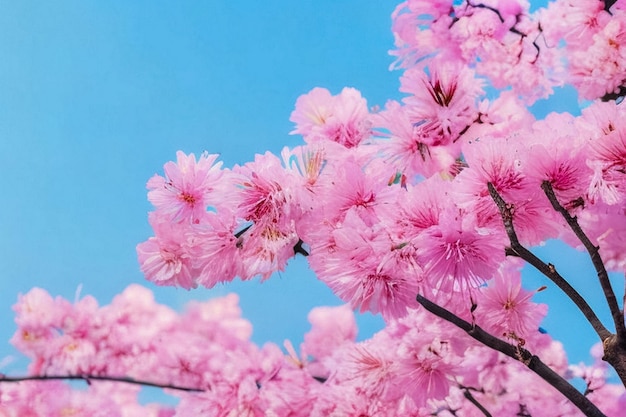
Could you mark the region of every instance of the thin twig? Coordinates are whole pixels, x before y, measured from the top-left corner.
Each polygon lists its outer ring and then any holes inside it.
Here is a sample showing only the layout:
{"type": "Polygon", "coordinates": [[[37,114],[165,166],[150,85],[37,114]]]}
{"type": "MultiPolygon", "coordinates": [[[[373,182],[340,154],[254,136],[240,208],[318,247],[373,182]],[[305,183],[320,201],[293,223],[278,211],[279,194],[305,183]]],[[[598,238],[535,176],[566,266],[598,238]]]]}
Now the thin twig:
{"type": "Polygon", "coordinates": [[[494,187],[492,183],[488,183],[489,193],[499,209],[504,225],[505,230],[511,244],[507,251],[507,254],[513,253],[533,266],[553,282],[570,298],[583,314],[598,335],[600,340],[604,340],[612,335],[612,334],[602,323],[593,310],[586,301],[556,270],[554,265],[545,263],[522,245],[519,241],[512,222],[513,216],[512,207],[506,203],[494,187]]]}
{"type": "Polygon", "coordinates": [[[485,416],[486,417],[492,417],[492,416],[486,408],[479,402],[477,400],[466,387],[463,389],[464,393],[464,397],[480,410],[485,416]]]}
{"type": "Polygon", "coordinates": [[[5,382],[39,381],[62,380],[80,380],[84,381],[89,385],[93,380],[104,381],[121,382],[131,384],[183,391],[190,392],[202,392],[206,391],[203,389],[184,387],[166,384],[161,384],[147,381],[139,380],[128,377],[119,377],[82,374],[84,375],[38,375],[14,377],[0,375],[0,383],[5,382]]]}
{"type": "Polygon", "coordinates": [[[594,404],[574,387],[540,360],[539,358],[521,346],[514,346],[488,333],[478,326],[469,323],[457,316],[453,313],[420,295],[415,298],[424,308],[433,314],[453,324],[464,331],[470,336],[481,343],[510,357],[525,364],[527,367],[560,392],[588,417],[606,417],[594,404]]]}
{"type": "Polygon", "coordinates": [[[561,205],[556,196],[550,181],[543,181],[541,187],[555,210],[561,214],[577,237],[582,242],[586,249],[597,273],[598,278],[614,322],[618,339],[622,344],[626,345],[626,330],[623,312],[620,310],[616,296],[611,284],[606,268],[599,252],[599,246],[593,244],[589,238],[584,232],[580,226],[576,217],[571,216],[569,212],[561,205]]]}

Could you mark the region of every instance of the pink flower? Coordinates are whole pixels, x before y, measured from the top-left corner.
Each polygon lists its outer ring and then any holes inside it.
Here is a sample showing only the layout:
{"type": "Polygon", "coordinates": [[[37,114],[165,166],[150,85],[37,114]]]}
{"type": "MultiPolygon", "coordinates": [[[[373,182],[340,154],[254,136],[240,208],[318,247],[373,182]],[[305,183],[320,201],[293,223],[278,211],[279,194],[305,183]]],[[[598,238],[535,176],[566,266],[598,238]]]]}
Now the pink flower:
{"type": "Polygon", "coordinates": [[[415,297],[421,277],[407,274],[397,262],[398,258],[387,255],[396,249],[381,230],[369,228],[354,212],[350,211],[342,223],[334,228],[321,228],[319,234],[327,237],[325,241],[320,240],[311,250],[309,260],[311,267],[322,281],[326,283],[341,299],[350,304],[352,308],[358,308],[362,311],[380,312],[385,317],[400,317],[405,315],[407,306],[416,306],[415,297]]]}
{"type": "Polygon", "coordinates": [[[391,55],[398,56],[397,60],[389,68],[394,69],[399,67],[406,68],[416,65],[423,64],[424,59],[437,53],[453,58],[457,58],[455,47],[450,41],[449,28],[453,21],[452,15],[454,12],[452,0],[410,0],[399,4],[392,14],[392,30],[394,34],[396,49],[391,51],[391,55]]]}
{"type": "Polygon", "coordinates": [[[454,197],[457,204],[466,213],[474,213],[478,227],[504,231],[501,215],[497,206],[489,193],[487,185],[490,181],[506,203],[512,207],[513,223],[520,241],[524,244],[537,244],[551,237],[556,237],[560,226],[556,212],[545,204],[545,196],[539,186],[530,182],[522,169],[526,153],[520,134],[503,139],[488,138],[484,140],[469,142],[464,146],[464,155],[469,166],[454,179],[454,197]]]}
{"type": "Polygon", "coordinates": [[[138,244],[136,248],[141,269],[147,279],[158,285],[169,285],[180,286],[186,289],[195,288],[197,285],[193,268],[193,261],[186,245],[186,241],[188,233],[187,227],[176,226],[159,217],[156,212],[152,212],[150,218],[151,223],[157,237],[152,237],[142,243],[138,244]]]}
{"type": "Polygon", "coordinates": [[[402,397],[404,393],[402,389],[398,389],[394,384],[397,380],[398,364],[397,348],[398,340],[391,338],[386,332],[381,331],[372,338],[354,345],[345,352],[341,368],[337,370],[336,379],[338,383],[350,383],[357,386],[370,397],[380,398],[386,402],[392,403],[402,397]]]}
{"type": "Polygon", "coordinates": [[[354,342],[357,332],[357,328],[354,313],[347,305],[335,307],[317,307],[311,310],[308,316],[308,319],[312,326],[311,330],[305,334],[302,349],[304,355],[310,355],[319,360],[330,355],[343,344],[354,342]]]}
{"type": "Polygon", "coordinates": [[[410,178],[420,175],[428,177],[440,172],[447,172],[453,166],[459,150],[454,147],[440,146],[432,146],[427,143],[431,141],[422,134],[422,130],[417,129],[412,121],[406,107],[395,101],[389,101],[384,110],[372,116],[372,120],[376,127],[384,130],[379,133],[382,137],[389,136],[389,140],[376,142],[385,154],[392,165],[398,170],[410,178]]]}
{"type": "Polygon", "coordinates": [[[254,161],[234,168],[235,175],[233,179],[239,188],[239,202],[235,212],[236,216],[247,221],[252,222],[260,228],[264,228],[270,225],[280,228],[290,223],[298,214],[295,202],[295,186],[292,174],[284,169],[279,158],[268,152],[263,155],[256,155],[254,161]]]}
{"type": "Polygon", "coordinates": [[[410,240],[426,229],[439,224],[439,219],[441,214],[447,206],[453,204],[449,194],[452,183],[444,180],[438,176],[434,176],[412,186],[408,186],[406,192],[399,198],[398,205],[388,212],[384,218],[388,225],[389,229],[398,233],[398,238],[410,240]]]}
{"type": "Polygon", "coordinates": [[[536,293],[522,289],[520,271],[508,268],[495,275],[494,280],[489,283],[488,287],[481,290],[476,301],[478,306],[476,312],[479,324],[494,335],[501,336],[510,336],[525,339],[535,335],[538,331],[539,325],[547,312],[547,305],[537,304],[531,301],[532,296],[536,293]]]}
{"type": "Polygon", "coordinates": [[[326,140],[338,143],[348,148],[355,147],[370,136],[370,124],[366,101],[357,89],[345,87],[338,96],[332,96],[328,90],[321,88],[316,88],[307,94],[299,97],[296,103],[296,109],[292,112],[290,120],[296,123],[296,127],[291,133],[301,134],[308,143],[326,140]]]}
{"type": "Polygon", "coordinates": [[[240,275],[242,279],[248,279],[258,275],[265,279],[269,278],[273,272],[284,270],[288,260],[295,255],[294,248],[299,241],[299,239],[292,226],[289,230],[285,225],[282,229],[271,225],[264,225],[258,226],[254,225],[242,235],[241,239],[238,244],[241,249],[239,254],[241,258],[242,267],[240,275]]]}
{"type": "MultiPolygon", "coordinates": [[[[588,49],[577,49],[569,55],[570,61],[571,82],[577,87],[582,98],[593,99],[600,97],[607,93],[612,93],[618,91],[623,82],[626,65],[626,52],[623,47],[626,40],[626,25],[624,18],[619,19],[610,19],[593,37],[593,42],[588,49]]],[[[620,15],[624,15],[623,11],[620,15]]]]}
{"type": "Polygon", "coordinates": [[[437,340],[427,341],[427,337],[416,333],[404,339],[397,352],[399,359],[397,365],[397,385],[419,406],[423,406],[430,400],[443,399],[448,395],[454,376],[458,374],[458,363],[460,358],[453,353],[448,342],[444,340],[437,340]]]}
{"type": "MultiPolygon", "coordinates": [[[[587,185],[590,179],[591,171],[586,163],[588,152],[587,142],[575,124],[572,115],[551,113],[543,121],[535,123],[533,127],[533,135],[526,139],[528,142],[527,153],[524,157],[521,169],[528,178],[535,182],[535,186],[539,187],[544,180],[549,181],[562,204],[567,205],[577,199],[585,196],[587,192],[587,185]]],[[[545,205],[550,205],[546,198],[545,205]]]]}
{"type": "Polygon", "coordinates": [[[453,214],[450,210],[446,210],[438,225],[432,226],[420,233],[413,242],[418,248],[418,259],[423,267],[426,276],[431,280],[433,287],[449,292],[453,290],[467,291],[477,287],[492,277],[505,257],[505,242],[503,233],[497,234],[493,232],[479,232],[477,226],[468,221],[463,222],[453,214]]]}
{"type": "Polygon", "coordinates": [[[593,168],[594,172],[589,191],[592,201],[599,197],[608,204],[616,204],[622,201],[626,196],[626,129],[620,126],[613,131],[595,140],[591,144],[591,151],[589,155],[589,165],[593,168]]]}
{"type": "Polygon", "coordinates": [[[296,124],[296,128],[290,133],[295,134],[299,134],[306,137],[310,135],[318,128],[323,125],[332,117],[334,108],[334,102],[333,97],[328,90],[324,88],[316,87],[308,93],[299,97],[296,102],[295,110],[291,114],[290,120],[296,124]]]}
{"type": "Polygon", "coordinates": [[[218,183],[223,173],[220,169],[222,162],[215,164],[218,155],[212,154],[203,154],[197,162],[193,154],[186,155],[180,150],[177,154],[177,163],[169,162],[164,165],[165,178],[158,175],[153,176],[148,182],[147,187],[149,189],[148,198],[157,210],[174,222],[181,222],[185,220],[198,223],[205,213],[210,204],[216,202],[211,197],[211,193],[218,187],[218,183]]]}
{"type": "Polygon", "coordinates": [[[428,145],[449,145],[458,140],[461,135],[477,118],[477,98],[485,93],[482,88],[483,82],[475,78],[473,70],[447,61],[434,61],[429,64],[429,74],[419,67],[407,70],[401,79],[401,91],[412,94],[403,100],[407,106],[406,110],[413,125],[422,137],[422,142],[428,145]]]}
{"type": "Polygon", "coordinates": [[[324,219],[332,222],[341,221],[348,211],[353,211],[368,225],[376,224],[379,220],[376,209],[389,197],[392,191],[388,185],[388,177],[387,172],[373,169],[371,173],[365,173],[363,168],[354,158],[350,157],[342,161],[340,165],[331,166],[332,175],[325,176],[321,185],[325,186],[326,199],[320,208],[323,212],[324,219]]]}
{"type": "Polygon", "coordinates": [[[211,288],[218,283],[231,281],[237,276],[242,274],[241,245],[244,238],[236,236],[238,225],[233,214],[221,209],[219,213],[207,213],[203,224],[198,226],[194,231],[196,234],[193,240],[194,244],[189,250],[193,255],[193,266],[198,269],[197,282],[207,288],[211,288]]]}

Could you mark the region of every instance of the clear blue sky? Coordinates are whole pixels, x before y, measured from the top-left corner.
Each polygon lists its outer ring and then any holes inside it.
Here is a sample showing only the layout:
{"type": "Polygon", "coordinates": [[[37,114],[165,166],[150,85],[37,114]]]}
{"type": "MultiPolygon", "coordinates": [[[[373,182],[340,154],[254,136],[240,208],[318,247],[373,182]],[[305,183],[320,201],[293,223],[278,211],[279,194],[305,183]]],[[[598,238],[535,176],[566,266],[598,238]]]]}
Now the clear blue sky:
{"type": "MultiPolygon", "coordinates": [[[[179,2],[149,1],[77,1],[49,2],[25,1],[0,3],[0,170],[3,192],[0,207],[0,359],[13,351],[7,342],[14,330],[12,306],[18,295],[37,285],[71,300],[79,284],[84,294],[93,294],[104,304],[131,283],[141,283],[155,290],[158,300],[179,308],[189,299],[203,299],[233,291],[240,293],[244,315],[255,324],[255,342],[292,340],[297,345],[308,326],[305,315],[313,305],[340,303],[308,270],[302,258],[265,283],[234,283],[206,291],[155,287],[144,280],[136,262],[135,245],[152,235],[147,220],[146,181],[179,151],[220,153],[226,167],[251,160],[254,154],[298,144],[300,139],[287,134],[293,128],[288,119],[297,97],[318,85],[337,93],[344,85],[359,88],[370,105],[383,105],[388,98],[398,99],[399,72],[388,72],[393,39],[389,26],[395,0],[235,1],[220,0],[179,2]]],[[[564,341],[575,360],[585,360],[593,335],[567,303],[557,301],[544,328],[564,341]]],[[[549,247],[547,252],[559,269],[579,277],[576,283],[596,282],[584,256],[549,247]]],[[[362,336],[369,336],[382,325],[379,318],[361,318],[362,336]]],[[[547,282],[529,273],[525,278],[528,288],[536,288],[547,282]]],[[[552,287],[540,297],[549,300],[558,291],[552,287]]]]}

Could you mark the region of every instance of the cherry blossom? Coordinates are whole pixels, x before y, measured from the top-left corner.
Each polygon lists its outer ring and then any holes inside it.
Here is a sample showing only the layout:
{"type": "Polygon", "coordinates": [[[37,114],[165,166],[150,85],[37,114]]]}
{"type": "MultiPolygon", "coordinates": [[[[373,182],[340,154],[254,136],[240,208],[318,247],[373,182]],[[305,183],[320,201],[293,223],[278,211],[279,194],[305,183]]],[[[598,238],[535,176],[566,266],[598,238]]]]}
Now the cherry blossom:
{"type": "Polygon", "coordinates": [[[69,302],[36,288],[21,296],[15,306],[17,330],[11,342],[30,359],[29,375],[18,382],[0,376],[0,415],[309,416],[472,416],[505,415],[621,416],[626,405],[626,332],[623,310],[607,273],[623,273],[626,265],[626,131],[622,100],[626,97],[625,2],[556,0],[532,13],[527,0],[441,1],[409,0],[398,5],[392,15],[394,69],[399,70],[401,98],[371,109],[358,89],[346,87],[337,95],[320,86],[299,97],[290,118],[303,142],[276,155],[267,152],[232,168],[222,167],[215,154],[178,154],[147,182],[148,198],[155,209],[147,217],[155,235],[136,246],[140,270],[151,283],[188,289],[253,278],[269,279],[295,256],[305,256],[312,270],[346,305],[313,309],[308,317],[312,327],[297,352],[292,341],[258,346],[251,341],[252,325],[242,317],[236,294],[191,304],[181,313],[157,303],[149,290],[133,284],[104,307],[88,296],[69,302]],[[549,308],[532,300],[544,287],[528,290],[520,271],[526,261],[547,277],[550,290],[561,291],[577,306],[602,343],[593,349],[594,364],[570,364],[563,345],[539,327],[549,308]],[[589,253],[613,322],[599,318],[586,300],[553,265],[534,256],[532,247],[556,238],[589,253]],[[527,106],[554,94],[557,86],[573,86],[580,100],[581,114],[533,114],[527,106]],[[138,404],[136,385],[158,385],[180,400],[175,408],[138,404]],[[358,340],[354,310],[382,315],[386,327],[369,338],[358,340]],[[87,390],[74,390],[56,377],[88,380],[87,390]],[[587,385],[582,393],[569,382],[578,378],[587,385]]]}

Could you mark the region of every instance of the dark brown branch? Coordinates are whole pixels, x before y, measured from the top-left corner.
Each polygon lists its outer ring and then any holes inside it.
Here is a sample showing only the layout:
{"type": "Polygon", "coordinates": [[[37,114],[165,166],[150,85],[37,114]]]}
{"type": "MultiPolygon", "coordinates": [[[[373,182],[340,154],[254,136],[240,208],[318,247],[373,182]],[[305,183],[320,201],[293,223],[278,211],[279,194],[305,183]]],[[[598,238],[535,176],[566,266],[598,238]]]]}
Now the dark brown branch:
{"type": "Polygon", "coordinates": [[[514,346],[486,332],[478,326],[470,324],[446,309],[434,303],[419,294],[416,299],[424,308],[433,314],[453,324],[464,331],[470,336],[481,343],[510,357],[524,364],[532,371],[560,392],[588,417],[606,417],[594,404],[574,387],[540,360],[540,359],[521,346],[514,346]]]}
{"type": "Polygon", "coordinates": [[[294,252],[294,255],[299,254],[304,255],[302,256],[308,257],[309,253],[307,249],[305,249],[304,245],[305,245],[304,241],[301,240],[303,239],[299,239],[299,240],[293,248],[294,252]]]}
{"type": "Polygon", "coordinates": [[[137,385],[190,392],[201,392],[206,391],[203,389],[191,388],[165,384],[161,384],[147,381],[139,380],[128,377],[122,377],[104,376],[84,374],[82,375],[39,375],[15,377],[11,377],[0,374],[0,383],[5,382],[39,381],[62,380],[80,380],[84,381],[89,385],[94,380],[103,381],[120,382],[137,385]]]}
{"type": "Polygon", "coordinates": [[[604,10],[607,12],[611,13],[610,10],[611,7],[615,4],[617,0],[604,0],[604,10]]]}
{"type": "Polygon", "coordinates": [[[618,91],[617,92],[607,93],[601,97],[600,98],[601,101],[606,102],[611,101],[615,101],[619,103],[626,95],[626,87],[624,86],[620,86],[618,91]]]}
{"type": "Polygon", "coordinates": [[[492,416],[486,408],[481,404],[476,399],[471,393],[469,389],[465,388],[463,389],[464,393],[464,397],[469,401],[482,412],[485,416],[486,417],[492,417],[492,416]]]}
{"type": "Polygon", "coordinates": [[[519,241],[513,225],[513,208],[505,202],[492,184],[488,183],[489,193],[499,209],[504,225],[505,230],[510,242],[510,248],[505,249],[507,254],[513,253],[533,266],[554,283],[569,297],[584,315],[598,335],[600,340],[604,340],[612,335],[612,334],[602,323],[593,310],[586,301],[556,270],[554,265],[545,263],[522,245],[519,241]]]}
{"type": "Polygon", "coordinates": [[[622,345],[626,347],[626,330],[623,313],[620,309],[618,303],[615,293],[611,285],[608,274],[603,261],[599,253],[599,246],[594,245],[582,229],[579,224],[576,217],[572,217],[568,211],[559,202],[549,181],[543,181],[541,187],[555,210],[560,213],[577,237],[584,245],[596,270],[598,278],[611,313],[614,322],[618,340],[622,345]]]}
{"type": "Polygon", "coordinates": [[[237,238],[239,238],[245,234],[253,225],[254,224],[249,224],[240,230],[235,233],[234,236],[237,238]]]}

